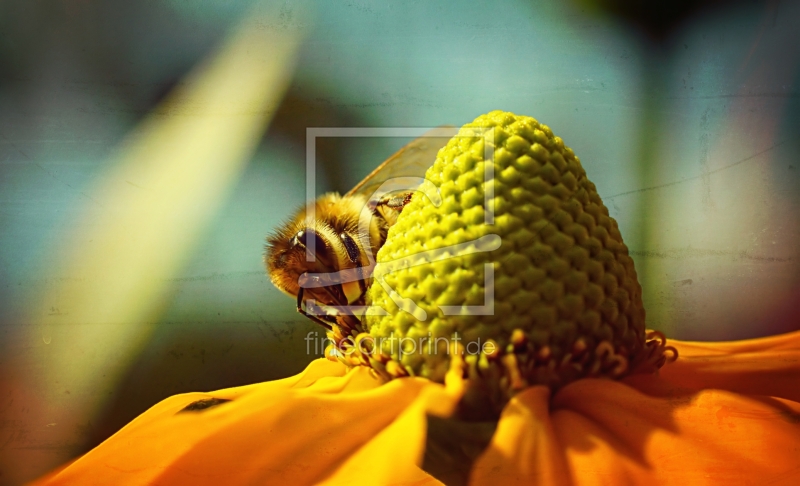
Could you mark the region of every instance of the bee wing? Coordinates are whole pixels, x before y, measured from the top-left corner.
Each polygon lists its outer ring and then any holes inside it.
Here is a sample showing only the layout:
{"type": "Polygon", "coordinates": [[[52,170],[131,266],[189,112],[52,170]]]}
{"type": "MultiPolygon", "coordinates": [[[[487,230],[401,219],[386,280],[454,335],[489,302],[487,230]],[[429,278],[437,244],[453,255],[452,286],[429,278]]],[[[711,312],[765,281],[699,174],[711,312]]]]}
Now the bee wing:
{"type": "Polygon", "coordinates": [[[391,179],[401,177],[424,177],[426,171],[433,163],[439,150],[458,132],[458,128],[451,126],[441,126],[427,132],[403,147],[380,165],[363,180],[347,193],[346,196],[363,195],[369,199],[382,184],[391,179]]]}

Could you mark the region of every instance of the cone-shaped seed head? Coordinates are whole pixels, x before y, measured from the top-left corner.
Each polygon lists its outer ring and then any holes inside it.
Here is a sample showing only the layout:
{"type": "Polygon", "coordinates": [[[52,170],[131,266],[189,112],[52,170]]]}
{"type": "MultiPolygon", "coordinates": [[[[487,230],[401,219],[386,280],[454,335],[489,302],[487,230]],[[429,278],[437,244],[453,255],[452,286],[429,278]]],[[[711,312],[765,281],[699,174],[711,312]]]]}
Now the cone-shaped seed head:
{"type": "Polygon", "coordinates": [[[499,363],[500,379],[513,382],[560,384],[585,375],[616,375],[646,343],[641,288],[630,256],[617,226],[574,153],[550,129],[533,118],[497,111],[481,116],[466,126],[441,150],[425,177],[440,189],[441,204],[437,206],[424,194],[417,192],[402,213],[377,256],[376,278],[368,292],[367,302],[385,309],[389,315],[366,315],[365,326],[385,357],[402,364],[409,373],[441,381],[447,371],[453,342],[460,343],[473,372],[491,375],[492,363],[499,363]],[[519,373],[509,372],[508,358],[519,373]]]}

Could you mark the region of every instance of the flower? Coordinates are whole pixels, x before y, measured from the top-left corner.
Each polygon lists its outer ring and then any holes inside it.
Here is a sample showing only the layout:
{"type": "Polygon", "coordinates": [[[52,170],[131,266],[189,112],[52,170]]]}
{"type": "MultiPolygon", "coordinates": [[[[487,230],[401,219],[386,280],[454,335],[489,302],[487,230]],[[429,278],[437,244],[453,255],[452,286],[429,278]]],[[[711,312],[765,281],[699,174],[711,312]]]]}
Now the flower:
{"type": "Polygon", "coordinates": [[[434,318],[410,322],[414,308],[403,314],[383,283],[370,286],[371,301],[389,309],[388,316],[363,320],[364,330],[337,326],[329,336],[337,346],[298,375],[283,380],[211,392],[176,395],[157,404],[89,453],[39,481],[37,485],[82,484],[343,484],[564,484],[679,483],[795,484],[800,478],[800,333],[728,343],[692,343],[666,340],[660,332],[645,332],[640,289],[632,263],[617,227],[573,153],[547,128],[530,118],[494,111],[477,119],[472,125],[494,131],[496,180],[482,182],[484,139],[466,135],[450,141],[426,176],[441,184],[443,203],[435,211],[416,196],[398,219],[377,259],[381,265],[410,253],[418,260],[392,277],[376,268],[374,280],[387,282],[434,318]],[[469,313],[435,314],[443,303],[460,309],[482,293],[482,268],[494,268],[497,312],[481,318],[469,313]],[[464,335],[464,340],[484,338],[479,354],[456,342],[445,343],[441,352],[433,347],[395,348],[392,341],[374,342],[375,337],[421,338],[430,331],[436,339],[464,335]],[[475,251],[488,232],[483,218],[481,186],[495,188],[497,253],[475,251]],[[419,257],[445,249],[449,258],[419,257]]]}
{"type": "MultiPolygon", "coordinates": [[[[503,410],[490,442],[468,470],[470,484],[536,484],[547,485],[622,484],[798,484],[800,472],[800,337],[800,332],[735,342],[706,343],[670,341],[681,357],[653,374],[632,375],[617,381],[601,378],[581,378],[553,392],[541,385],[528,388],[513,397],[503,410]]],[[[33,484],[37,486],[108,484],[340,484],[441,484],[422,469],[429,417],[450,417],[461,391],[457,373],[448,373],[445,386],[422,378],[400,378],[382,385],[365,367],[348,368],[340,363],[318,358],[298,375],[281,380],[212,392],[176,395],[158,403],[90,452],[33,484]]]]}

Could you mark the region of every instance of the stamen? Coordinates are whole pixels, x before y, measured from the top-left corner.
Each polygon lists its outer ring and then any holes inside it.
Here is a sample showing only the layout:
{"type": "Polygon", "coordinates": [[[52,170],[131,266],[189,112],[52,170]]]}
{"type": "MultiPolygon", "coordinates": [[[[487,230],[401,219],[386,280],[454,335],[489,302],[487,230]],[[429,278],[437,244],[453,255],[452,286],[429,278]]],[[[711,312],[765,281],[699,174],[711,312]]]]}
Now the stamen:
{"type": "Polygon", "coordinates": [[[327,345],[324,352],[324,356],[329,360],[334,362],[339,361],[338,356],[338,354],[334,345],[330,344],[328,345],[327,345]]]}
{"type": "Polygon", "coordinates": [[[581,356],[586,350],[588,346],[587,345],[585,340],[582,337],[577,339],[573,345],[573,354],[576,356],[581,356]]]}
{"type": "Polygon", "coordinates": [[[524,389],[528,385],[521,375],[515,354],[509,354],[502,357],[501,360],[508,374],[511,389],[517,391],[524,389]]]}
{"type": "Polygon", "coordinates": [[[511,335],[511,339],[510,340],[516,350],[520,350],[526,346],[528,340],[524,332],[520,329],[514,329],[511,335]]]}
{"type": "Polygon", "coordinates": [[[540,349],[537,354],[537,359],[540,361],[548,361],[551,355],[551,350],[549,346],[545,346],[541,348],[540,349]]]}
{"type": "Polygon", "coordinates": [[[499,356],[501,351],[499,345],[493,340],[489,339],[484,346],[483,350],[489,349],[489,351],[482,354],[486,356],[486,358],[490,360],[495,359],[499,356]]]}
{"type": "Polygon", "coordinates": [[[397,378],[409,376],[408,371],[400,364],[396,361],[392,360],[386,363],[386,372],[394,378],[397,378]]]}
{"type": "Polygon", "coordinates": [[[651,330],[646,333],[646,342],[643,348],[635,357],[631,364],[631,374],[638,373],[654,373],[660,369],[664,364],[673,362],[678,359],[678,352],[675,347],[666,345],[667,340],[664,334],[659,331],[651,330]]]}
{"type": "Polygon", "coordinates": [[[616,367],[612,371],[612,377],[620,377],[627,370],[628,366],[628,361],[625,357],[621,355],[616,354],[610,356],[610,362],[615,362],[617,363],[616,367]]]}

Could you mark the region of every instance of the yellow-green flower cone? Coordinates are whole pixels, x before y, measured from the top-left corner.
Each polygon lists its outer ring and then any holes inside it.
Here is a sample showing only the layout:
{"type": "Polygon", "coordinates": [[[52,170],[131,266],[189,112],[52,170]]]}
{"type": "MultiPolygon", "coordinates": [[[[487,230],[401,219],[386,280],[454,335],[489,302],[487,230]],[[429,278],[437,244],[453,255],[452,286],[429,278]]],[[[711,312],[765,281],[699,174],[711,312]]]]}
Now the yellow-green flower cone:
{"type": "Polygon", "coordinates": [[[376,278],[368,292],[367,301],[388,311],[388,316],[366,315],[364,328],[379,343],[383,356],[401,364],[407,373],[442,381],[450,365],[450,345],[457,337],[472,375],[502,379],[506,389],[537,383],[559,386],[580,376],[618,376],[627,371],[630,361],[646,347],[642,293],[631,258],[618,228],[574,153],[548,127],[529,117],[497,111],[481,116],[467,125],[441,150],[425,177],[440,189],[441,204],[437,206],[427,197],[417,191],[402,213],[377,256],[376,278]],[[480,316],[487,310],[485,264],[492,266],[493,278],[493,313],[480,316]],[[421,321],[412,314],[413,306],[395,304],[391,291],[417,305],[426,319],[421,321]],[[475,251],[492,242],[491,235],[499,236],[500,247],[491,251],[475,251]],[[486,179],[486,164],[492,164],[493,175],[486,179]],[[455,312],[444,313],[440,306],[454,306],[455,312]],[[493,224],[487,224],[487,207],[493,215],[493,224]],[[474,129],[494,129],[484,134],[474,129]]]}

